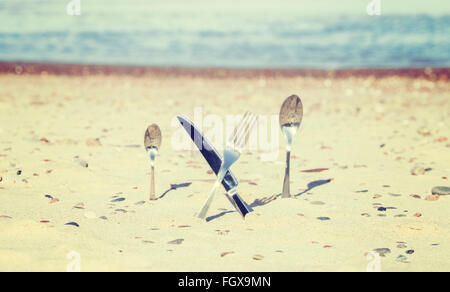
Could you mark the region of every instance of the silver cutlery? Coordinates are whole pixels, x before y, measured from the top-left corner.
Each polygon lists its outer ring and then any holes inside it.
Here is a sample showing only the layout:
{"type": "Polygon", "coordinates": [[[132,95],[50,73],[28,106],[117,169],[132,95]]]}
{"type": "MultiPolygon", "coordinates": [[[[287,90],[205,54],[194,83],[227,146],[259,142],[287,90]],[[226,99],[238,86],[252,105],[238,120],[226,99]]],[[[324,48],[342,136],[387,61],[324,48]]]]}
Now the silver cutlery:
{"type": "Polygon", "coordinates": [[[145,148],[150,158],[151,162],[151,183],[150,196],[150,200],[156,200],[155,191],[155,177],[154,172],[156,155],[157,155],[160,148],[161,144],[162,137],[160,129],[157,124],[153,124],[148,127],[145,133],[144,142],[145,148]]]}
{"type": "MultiPolygon", "coordinates": [[[[222,159],[217,151],[207,138],[200,131],[186,116],[178,115],[177,117],[181,124],[192,140],[213,171],[217,175],[222,164],[222,159]]],[[[227,192],[225,195],[241,216],[245,219],[245,215],[253,211],[253,209],[241,198],[237,192],[238,181],[229,169],[221,183],[227,192]]]]}
{"type": "Polygon", "coordinates": [[[224,178],[225,175],[233,163],[234,164],[238,159],[242,151],[245,147],[246,139],[246,134],[251,131],[257,119],[256,115],[246,112],[245,114],[235,129],[228,141],[223,152],[223,159],[221,167],[217,175],[217,179],[212,188],[208,197],[208,198],[203,207],[198,214],[197,218],[205,219],[207,213],[210,207],[216,192],[217,188],[224,178]]]}
{"type": "Polygon", "coordinates": [[[300,126],[302,120],[303,114],[303,106],[301,101],[299,97],[293,94],[284,101],[280,110],[279,119],[280,126],[284,136],[287,142],[286,149],[286,164],[285,175],[283,185],[282,198],[287,198],[291,197],[290,190],[290,155],[292,147],[293,138],[297,131],[300,126]]]}

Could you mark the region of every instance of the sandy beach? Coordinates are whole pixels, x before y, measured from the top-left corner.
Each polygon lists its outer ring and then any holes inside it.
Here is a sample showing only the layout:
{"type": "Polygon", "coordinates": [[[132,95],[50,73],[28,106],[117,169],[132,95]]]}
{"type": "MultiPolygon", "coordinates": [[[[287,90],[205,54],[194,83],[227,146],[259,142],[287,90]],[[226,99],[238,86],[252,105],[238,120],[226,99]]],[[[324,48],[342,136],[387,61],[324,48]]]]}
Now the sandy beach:
{"type": "Polygon", "coordinates": [[[66,271],[77,255],[82,271],[364,271],[373,261],[373,251],[378,251],[380,271],[450,271],[450,221],[448,215],[450,195],[431,195],[433,186],[450,186],[450,86],[448,69],[307,71],[291,70],[245,70],[105,67],[74,65],[48,65],[2,63],[0,72],[0,271],[66,271]],[[285,140],[279,132],[279,154],[274,161],[261,161],[261,151],[246,151],[232,169],[239,181],[238,192],[255,210],[243,220],[221,194],[217,195],[209,212],[210,220],[204,223],[193,217],[204,202],[216,178],[197,150],[174,150],[170,139],[181,127],[172,121],[178,113],[193,118],[195,108],[201,108],[204,115],[238,115],[249,109],[258,115],[278,115],[283,99],[295,93],[302,99],[304,110],[303,122],[294,140],[291,164],[291,199],[280,199],[285,164],[285,140]],[[156,164],[156,201],[149,201],[150,177],[150,162],[143,145],[145,128],[155,122],[162,130],[162,144],[156,164]]]}

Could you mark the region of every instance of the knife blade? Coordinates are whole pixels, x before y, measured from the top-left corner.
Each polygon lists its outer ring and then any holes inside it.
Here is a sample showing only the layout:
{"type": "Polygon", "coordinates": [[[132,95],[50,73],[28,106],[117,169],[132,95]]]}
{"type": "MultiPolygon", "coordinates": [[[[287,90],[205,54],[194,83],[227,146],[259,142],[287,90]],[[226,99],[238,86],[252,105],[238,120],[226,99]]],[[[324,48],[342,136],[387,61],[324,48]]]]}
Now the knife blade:
{"type": "MultiPolygon", "coordinates": [[[[215,174],[217,175],[220,169],[222,162],[222,158],[212,144],[188,118],[179,114],[177,117],[181,124],[192,140],[215,174]]],[[[238,181],[229,169],[221,183],[227,192],[226,196],[239,213],[244,217],[248,213],[254,211],[239,195],[236,190],[238,183],[238,181]]]]}

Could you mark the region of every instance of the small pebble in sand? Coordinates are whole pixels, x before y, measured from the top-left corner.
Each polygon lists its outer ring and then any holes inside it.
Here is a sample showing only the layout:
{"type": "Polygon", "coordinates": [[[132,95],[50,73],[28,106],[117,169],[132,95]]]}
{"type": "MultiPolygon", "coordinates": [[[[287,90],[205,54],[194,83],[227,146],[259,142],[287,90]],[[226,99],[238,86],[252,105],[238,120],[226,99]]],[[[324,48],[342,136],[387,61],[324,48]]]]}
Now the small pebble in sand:
{"type": "Polygon", "coordinates": [[[406,254],[413,254],[414,252],[414,250],[410,249],[412,250],[408,250],[407,249],[406,254]]]}
{"type": "Polygon", "coordinates": [[[98,218],[105,220],[107,220],[109,219],[105,216],[102,216],[98,218]]]}
{"type": "Polygon", "coordinates": [[[435,195],[443,196],[446,195],[450,195],[450,187],[442,186],[437,186],[432,188],[432,194],[435,195]]]}
{"type": "Polygon", "coordinates": [[[387,254],[391,253],[391,250],[388,248],[379,248],[372,250],[376,252],[381,256],[383,257],[387,254]]]}
{"type": "Polygon", "coordinates": [[[411,170],[411,174],[417,176],[417,175],[421,175],[425,174],[426,170],[422,165],[418,165],[414,166],[411,170]]]}
{"type": "Polygon", "coordinates": [[[224,252],[219,255],[222,257],[223,257],[230,254],[234,254],[234,251],[229,251],[231,252],[224,252]]]}
{"type": "Polygon", "coordinates": [[[3,180],[3,179],[0,175],[0,182],[4,181],[3,180]]]}
{"type": "Polygon", "coordinates": [[[115,209],[116,212],[127,213],[128,211],[124,209],[115,209]]]}
{"type": "Polygon", "coordinates": [[[75,162],[79,164],[79,165],[83,167],[88,168],[89,165],[87,161],[83,159],[79,158],[79,156],[75,156],[74,159],[75,162]]]}
{"type": "Polygon", "coordinates": [[[399,243],[397,246],[397,248],[407,248],[407,245],[404,243],[399,243]]]}
{"type": "Polygon", "coordinates": [[[122,197],[120,198],[119,198],[111,200],[111,202],[119,202],[127,200],[126,199],[122,197]]]}
{"type": "Polygon", "coordinates": [[[384,207],[380,207],[376,210],[381,211],[385,211],[388,210],[384,207]]]}
{"type": "Polygon", "coordinates": [[[86,145],[90,147],[95,147],[100,146],[102,145],[99,139],[97,138],[95,139],[91,138],[86,140],[86,145]]]}
{"type": "Polygon", "coordinates": [[[328,170],[328,168],[317,168],[313,169],[301,170],[301,172],[311,173],[314,172],[322,172],[328,170]]]}
{"type": "Polygon", "coordinates": [[[18,170],[17,173],[17,175],[21,175],[22,174],[22,170],[18,170]]]}
{"type": "Polygon", "coordinates": [[[69,222],[64,225],[70,225],[74,226],[79,227],[79,224],[75,222],[69,222]]]}
{"type": "Polygon", "coordinates": [[[423,216],[422,215],[421,213],[416,213],[412,216],[419,217],[423,216]]]}
{"type": "Polygon", "coordinates": [[[253,258],[253,260],[263,260],[264,258],[264,256],[260,255],[254,255],[253,258]]]}
{"type": "Polygon", "coordinates": [[[396,259],[397,261],[402,262],[406,262],[407,261],[407,257],[403,255],[399,255],[396,259]]]}
{"type": "Polygon", "coordinates": [[[142,205],[146,203],[145,201],[140,201],[134,204],[138,205],[142,205]]]}
{"type": "Polygon", "coordinates": [[[328,217],[317,217],[317,219],[323,221],[330,220],[330,218],[328,217]]]}
{"type": "Polygon", "coordinates": [[[84,209],[84,205],[85,207],[84,203],[80,202],[76,204],[73,208],[78,209],[84,209]]]}
{"type": "Polygon", "coordinates": [[[49,203],[49,204],[53,204],[59,202],[59,199],[57,198],[52,198],[49,203]]]}
{"type": "Polygon", "coordinates": [[[410,195],[410,196],[417,199],[421,199],[421,196],[420,196],[416,194],[414,194],[410,195]]]}
{"type": "Polygon", "coordinates": [[[184,239],[177,239],[167,242],[167,244],[174,244],[178,245],[183,243],[184,239]]]}
{"type": "Polygon", "coordinates": [[[143,240],[142,242],[145,244],[152,244],[155,242],[148,240],[143,240]]]}
{"type": "Polygon", "coordinates": [[[431,135],[431,131],[426,127],[422,127],[418,129],[417,132],[419,134],[423,136],[429,136],[431,135]]]}
{"type": "Polygon", "coordinates": [[[5,215],[0,215],[0,219],[12,219],[12,217],[5,215]]]}
{"type": "Polygon", "coordinates": [[[430,201],[436,201],[441,197],[438,195],[430,195],[426,197],[425,200],[430,201]]]}

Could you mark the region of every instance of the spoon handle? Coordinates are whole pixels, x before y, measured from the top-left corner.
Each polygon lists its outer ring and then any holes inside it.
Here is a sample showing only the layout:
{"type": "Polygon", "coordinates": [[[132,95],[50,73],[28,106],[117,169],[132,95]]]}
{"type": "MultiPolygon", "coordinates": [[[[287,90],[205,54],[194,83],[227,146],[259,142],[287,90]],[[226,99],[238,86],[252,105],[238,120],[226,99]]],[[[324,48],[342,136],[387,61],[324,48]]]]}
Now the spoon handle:
{"type": "Polygon", "coordinates": [[[150,200],[154,200],[156,199],[155,194],[155,181],[154,170],[154,166],[152,166],[151,169],[151,185],[150,196],[150,200]]]}
{"type": "Polygon", "coordinates": [[[287,198],[291,197],[290,192],[290,181],[289,177],[290,167],[290,151],[287,151],[286,156],[286,165],[284,181],[283,185],[282,198],[287,198]]]}

